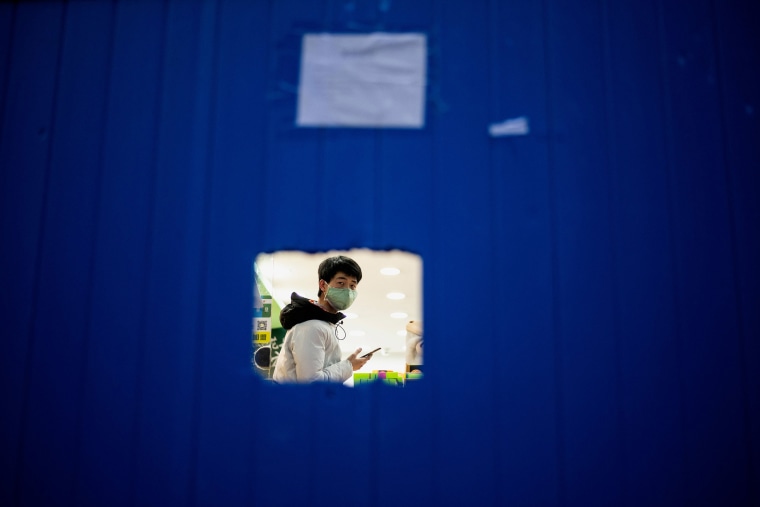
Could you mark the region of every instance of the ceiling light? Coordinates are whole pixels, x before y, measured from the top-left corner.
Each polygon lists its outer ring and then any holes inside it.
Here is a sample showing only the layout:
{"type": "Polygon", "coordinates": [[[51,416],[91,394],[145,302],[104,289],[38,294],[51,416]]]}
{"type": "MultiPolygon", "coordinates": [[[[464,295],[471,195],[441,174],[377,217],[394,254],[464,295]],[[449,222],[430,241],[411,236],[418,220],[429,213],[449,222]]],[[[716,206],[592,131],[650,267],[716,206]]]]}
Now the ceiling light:
{"type": "Polygon", "coordinates": [[[390,317],[396,319],[403,319],[408,317],[408,314],[403,312],[393,312],[395,313],[391,313],[390,317]]]}
{"type": "Polygon", "coordinates": [[[405,298],[405,294],[400,292],[391,292],[386,295],[387,298],[393,300],[400,300],[405,298]]]}
{"type": "Polygon", "coordinates": [[[398,268],[392,267],[385,267],[380,270],[380,273],[387,276],[394,276],[400,274],[400,270],[398,268]]]}

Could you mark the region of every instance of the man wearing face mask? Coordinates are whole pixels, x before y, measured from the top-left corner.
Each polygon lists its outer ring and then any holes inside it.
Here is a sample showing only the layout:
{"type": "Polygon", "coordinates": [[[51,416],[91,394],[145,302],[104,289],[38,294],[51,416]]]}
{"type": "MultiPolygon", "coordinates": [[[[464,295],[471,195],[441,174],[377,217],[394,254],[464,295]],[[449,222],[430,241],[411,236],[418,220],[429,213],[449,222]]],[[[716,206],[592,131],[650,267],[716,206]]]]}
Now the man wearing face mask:
{"type": "Polygon", "coordinates": [[[275,368],[273,378],[276,383],[305,383],[323,381],[342,383],[349,379],[354,371],[359,370],[372,356],[359,357],[360,347],[343,361],[339,341],[345,338],[345,332],[340,325],[345,316],[341,311],[350,307],[357,295],[356,288],[362,277],[361,268],[354,260],[344,256],[326,258],[318,267],[319,283],[318,300],[311,300],[292,292],[291,303],[283,308],[280,315],[280,322],[287,331],[275,368]]]}

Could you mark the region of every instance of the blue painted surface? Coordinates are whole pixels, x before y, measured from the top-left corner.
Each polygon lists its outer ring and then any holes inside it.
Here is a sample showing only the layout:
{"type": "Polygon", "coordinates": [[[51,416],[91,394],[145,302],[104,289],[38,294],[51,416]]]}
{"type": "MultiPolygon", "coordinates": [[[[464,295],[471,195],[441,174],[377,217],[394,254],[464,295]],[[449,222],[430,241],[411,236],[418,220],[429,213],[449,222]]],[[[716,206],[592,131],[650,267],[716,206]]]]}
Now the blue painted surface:
{"type": "Polygon", "coordinates": [[[94,2],[89,1],[0,3],[0,372],[3,406],[0,422],[0,505],[583,505],[759,505],[760,501],[760,137],[760,58],[755,49],[758,6],[743,0],[559,1],[241,1],[94,2]],[[423,256],[428,369],[424,381],[400,391],[378,385],[358,390],[324,385],[271,388],[249,369],[250,262],[260,252],[288,249],[314,251],[356,247],[409,250],[423,256]],[[426,32],[429,45],[426,127],[418,130],[298,129],[294,125],[301,34],[369,31],[426,32]],[[490,138],[487,125],[520,116],[530,120],[530,134],[522,137],[490,138]]]}

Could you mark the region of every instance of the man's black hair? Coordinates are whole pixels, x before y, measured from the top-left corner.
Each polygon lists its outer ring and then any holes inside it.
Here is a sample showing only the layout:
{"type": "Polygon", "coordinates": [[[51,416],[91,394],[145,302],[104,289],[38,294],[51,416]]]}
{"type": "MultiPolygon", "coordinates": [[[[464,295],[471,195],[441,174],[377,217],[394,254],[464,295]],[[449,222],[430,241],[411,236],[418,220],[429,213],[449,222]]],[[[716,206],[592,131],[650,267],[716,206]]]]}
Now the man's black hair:
{"type": "MultiPolygon", "coordinates": [[[[338,272],[342,272],[349,276],[357,278],[357,283],[361,281],[362,277],[362,272],[360,266],[352,259],[347,256],[337,256],[328,258],[321,262],[318,269],[319,280],[324,280],[329,283],[338,272]]],[[[322,297],[322,291],[320,288],[318,292],[318,297],[322,297]]]]}

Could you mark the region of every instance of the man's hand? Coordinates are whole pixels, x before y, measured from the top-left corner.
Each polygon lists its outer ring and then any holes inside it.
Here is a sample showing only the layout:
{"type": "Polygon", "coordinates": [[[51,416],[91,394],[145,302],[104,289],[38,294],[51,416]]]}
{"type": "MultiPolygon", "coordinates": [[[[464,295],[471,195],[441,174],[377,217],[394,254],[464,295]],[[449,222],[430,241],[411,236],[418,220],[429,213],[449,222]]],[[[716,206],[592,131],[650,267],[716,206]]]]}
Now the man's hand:
{"type": "Polygon", "coordinates": [[[351,364],[354,372],[363,367],[366,363],[372,356],[371,355],[364,358],[358,357],[362,349],[358,348],[354,353],[350,355],[347,359],[351,364]]]}

